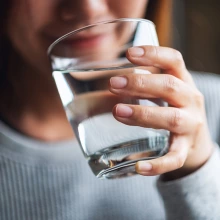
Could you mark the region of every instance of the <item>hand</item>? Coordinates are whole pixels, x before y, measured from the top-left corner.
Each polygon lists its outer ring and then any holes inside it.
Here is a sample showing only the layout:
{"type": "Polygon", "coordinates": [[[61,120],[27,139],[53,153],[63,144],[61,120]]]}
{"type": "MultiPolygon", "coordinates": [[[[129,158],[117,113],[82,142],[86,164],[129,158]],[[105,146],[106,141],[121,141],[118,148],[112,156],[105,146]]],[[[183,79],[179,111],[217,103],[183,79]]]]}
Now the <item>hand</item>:
{"type": "Polygon", "coordinates": [[[213,149],[213,145],[209,134],[204,107],[204,99],[202,95],[197,89],[190,74],[187,70],[181,54],[176,50],[169,48],[150,46],[137,47],[130,48],[127,53],[127,58],[133,63],[140,66],[152,66],[161,69],[163,74],[130,74],[119,77],[112,77],[110,80],[110,91],[115,94],[122,96],[129,96],[143,98],[161,98],[170,104],[168,107],[150,107],[134,105],[119,104],[114,107],[113,114],[116,119],[124,124],[159,129],[165,129],[171,131],[169,153],[159,158],[151,160],[137,162],[136,167],[137,173],[148,176],[167,173],[164,176],[167,180],[179,178],[188,174],[194,171],[203,165],[207,161],[211,154],[213,149]]]}

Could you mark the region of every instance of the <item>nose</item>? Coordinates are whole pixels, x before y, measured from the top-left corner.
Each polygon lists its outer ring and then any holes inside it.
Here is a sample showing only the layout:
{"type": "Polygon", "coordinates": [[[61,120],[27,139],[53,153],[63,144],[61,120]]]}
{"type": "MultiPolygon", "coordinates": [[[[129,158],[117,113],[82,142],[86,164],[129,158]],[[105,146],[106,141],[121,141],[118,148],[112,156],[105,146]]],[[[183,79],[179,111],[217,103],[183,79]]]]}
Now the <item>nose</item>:
{"type": "Polygon", "coordinates": [[[108,1],[104,0],[67,0],[63,3],[61,11],[61,17],[63,21],[68,22],[72,22],[72,21],[76,22],[80,22],[86,24],[90,24],[94,22],[101,21],[103,17],[107,17],[108,9],[108,1]]]}

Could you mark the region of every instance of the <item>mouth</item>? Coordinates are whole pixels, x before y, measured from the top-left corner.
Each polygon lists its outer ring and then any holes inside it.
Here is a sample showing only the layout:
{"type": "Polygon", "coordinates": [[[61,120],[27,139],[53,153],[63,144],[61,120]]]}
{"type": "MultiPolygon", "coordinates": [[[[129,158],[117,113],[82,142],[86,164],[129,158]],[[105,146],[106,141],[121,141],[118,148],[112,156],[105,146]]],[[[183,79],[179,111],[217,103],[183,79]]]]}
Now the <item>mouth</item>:
{"type": "Polygon", "coordinates": [[[106,40],[107,36],[106,34],[100,34],[98,35],[84,36],[76,37],[78,38],[68,39],[64,40],[62,43],[67,46],[73,47],[77,49],[81,49],[88,48],[96,47],[101,44],[102,44],[102,42],[106,40]]]}

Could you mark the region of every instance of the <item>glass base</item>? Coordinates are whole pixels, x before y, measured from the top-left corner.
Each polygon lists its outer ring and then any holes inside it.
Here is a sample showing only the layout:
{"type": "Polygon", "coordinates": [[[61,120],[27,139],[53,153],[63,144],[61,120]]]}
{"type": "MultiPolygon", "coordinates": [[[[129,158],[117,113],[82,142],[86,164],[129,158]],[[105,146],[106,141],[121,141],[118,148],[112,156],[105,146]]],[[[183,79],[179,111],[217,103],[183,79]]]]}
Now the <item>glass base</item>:
{"type": "Polygon", "coordinates": [[[89,157],[89,161],[88,162],[94,174],[99,178],[104,178],[108,179],[119,178],[129,176],[136,174],[135,169],[135,165],[137,161],[154,159],[163,155],[167,152],[168,148],[168,136],[157,136],[159,137],[148,138],[131,141],[124,143],[108,148],[102,150],[97,152],[89,157]]]}

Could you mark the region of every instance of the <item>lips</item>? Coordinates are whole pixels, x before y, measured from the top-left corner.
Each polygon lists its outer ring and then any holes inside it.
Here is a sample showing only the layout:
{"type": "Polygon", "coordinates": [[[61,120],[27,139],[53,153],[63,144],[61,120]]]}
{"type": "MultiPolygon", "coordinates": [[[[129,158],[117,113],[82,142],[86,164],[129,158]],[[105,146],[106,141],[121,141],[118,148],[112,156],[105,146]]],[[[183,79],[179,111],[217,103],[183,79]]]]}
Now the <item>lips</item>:
{"type": "Polygon", "coordinates": [[[90,47],[96,47],[102,43],[107,36],[103,34],[99,34],[101,35],[85,36],[83,36],[71,39],[67,39],[63,41],[63,44],[79,49],[89,48],[90,47]]]}

